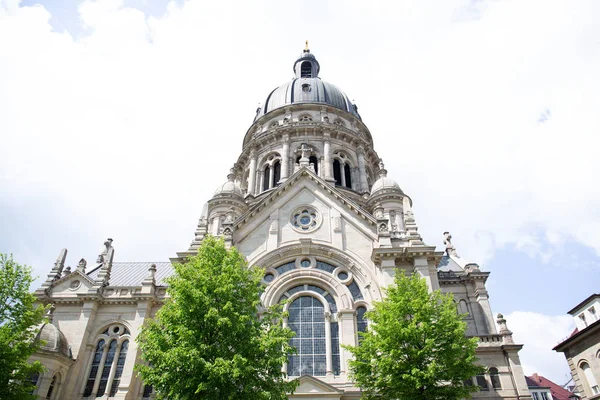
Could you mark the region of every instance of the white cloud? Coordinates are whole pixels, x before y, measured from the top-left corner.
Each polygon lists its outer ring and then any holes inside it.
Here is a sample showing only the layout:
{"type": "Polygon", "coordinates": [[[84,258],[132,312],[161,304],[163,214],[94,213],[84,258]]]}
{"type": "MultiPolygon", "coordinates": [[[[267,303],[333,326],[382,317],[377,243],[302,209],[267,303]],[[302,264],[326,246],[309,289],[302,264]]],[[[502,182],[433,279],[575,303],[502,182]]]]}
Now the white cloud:
{"type": "Polygon", "coordinates": [[[570,335],[574,328],[572,317],[567,315],[563,316],[552,316],[531,312],[516,311],[506,316],[508,327],[513,333],[513,337],[516,343],[525,343],[523,349],[519,354],[525,374],[529,376],[536,372],[560,385],[565,384],[570,378],[570,371],[564,354],[551,351],[553,347],[570,335]]]}
{"type": "Polygon", "coordinates": [[[187,247],[202,206],[236,160],[257,104],[274,87],[290,78],[292,63],[307,37],[322,66],[321,76],[345,89],[356,101],[391,175],[414,200],[416,217],[427,242],[441,245],[441,231],[451,230],[460,254],[476,261],[487,261],[497,249],[510,244],[548,258],[548,247],[540,244],[544,237],[557,247],[568,238],[600,251],[600,193],[593,183],[600,172],[596,151],[600,114],[600,53],[598,49],[600,3],[593,1],[486,1],[469,8],[470,2],[460,0],[431,3],[408,1],[390,3],[354,1],[340,8],[331,3],[305,4],[274,2],[201,2],[170,3],[164,16],[153,18],[116,0],[86,1],[80,8],[84,34],[55,33],[49,24],[50,14],[41,6],[15,8],[16,1],[1,0],[0,5],[0,139],[6,148],[0,160],[0,184],[5,203],[20,204],[23,199],[36,199],[61,224],[2,227],[14,237],[40,230],[57,251],[32,258],[35,248],[4,249],[36,260],[47,259],[46,265],[35,265],[42,276],[62,246],[69,246],[75,264],[80,256],[94,257],[105,236],[114,236],[118,259],[164,259],[187,247]],[[61,242],[73,229],[97,240],[90,244],[61,242]]]}

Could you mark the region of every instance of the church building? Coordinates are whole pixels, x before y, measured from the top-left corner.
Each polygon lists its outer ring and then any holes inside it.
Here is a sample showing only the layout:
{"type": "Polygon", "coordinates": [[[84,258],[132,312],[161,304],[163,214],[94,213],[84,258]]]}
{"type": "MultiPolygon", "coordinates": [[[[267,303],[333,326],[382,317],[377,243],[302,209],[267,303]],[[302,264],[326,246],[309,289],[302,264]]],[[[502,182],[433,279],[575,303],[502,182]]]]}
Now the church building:
{"type": "Polygon", "coordinates": [[[37,395],[43,399],[155,399],[152,387],[144,385],[133,370],[141,357],[135,339],[145,321],[154,317],[168,295],[165,279],[173,273],[172,263],[179,262],[196,253],[206,234],[222,237],[227,245],[236,247],[251,265],[265,267],[263,304],[269,306],[287,299],[288,325],[296,334],[291,343],[298,351],[283,367],[290,379],[299,379],[299,386],[290,399],[359,399],[360,391],[348,377],[348,361],[352,355],[340,345],[357,345],[358,333],[369,328],[364,314],[380,299],[398,271],[420,274],[431,290],[453,293],[459,311],[467,314],[468,335],[479,338],[478,357],[487,372],[464,383],[481,387],[474,399],[531,399],[518,355],[522,345],[516,344],[500,313],[495,321],[485,284],[490,273],[481,271],[477,264],[464,261],[455,250],[449,233],[444,233],[445,250],[441,251],[426,243],[419,233],[412,200],[390,176],[375,150],[372,137],[357,108],[337,86],[320,79],[320,64],[307,46],[293,64],[294,79],[270,91],[243,138],[241,152],[225,181],[204,206],[190,246],[177,253],[169,262],[120,262],[112,239],[107,239],[95,263],[81,259],[74,269],[65,265],[67,249],[61,251],[45,282],[36,292],[40,302],[53,304],[49,322],[41,328],[40,336],[47,343],[32,357],[45,365],[48,371],[35,378],[37,395]]]}

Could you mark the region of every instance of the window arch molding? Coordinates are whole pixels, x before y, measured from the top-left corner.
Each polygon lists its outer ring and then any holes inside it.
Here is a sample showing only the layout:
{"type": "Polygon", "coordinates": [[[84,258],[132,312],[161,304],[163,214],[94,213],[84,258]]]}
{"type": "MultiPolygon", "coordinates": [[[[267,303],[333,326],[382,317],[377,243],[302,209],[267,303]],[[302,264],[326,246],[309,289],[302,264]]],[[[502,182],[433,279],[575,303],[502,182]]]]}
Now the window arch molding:
{"type": "MultiPolygon", "coordinates": [[[[276,267],[287,262],[293,261],[298,257],[305,257],[310,256],[314,257],[320,261],[326,262],[336,267],[343,267],[352,272],[353,280],[364,290],[364,294],[368,293],[367,300],[382,301],[382,292],[380,287],[376,284],[377,279],[370,268],[366,265],[360,259],[356,259],[350,255],[342,252],[338,249],[328,245],[320,244],[317,246],[313,244],[309,245],[309,254],[305,253],[301,244],[297,243],[291,243],[281,247],[277,250],[248,261],[250,265],[268,266],[265,272],[270,272],[276,267]]],[[[263,300],[265,304],[275,304],[270,301],[278,301],[272,299],[273,293],[282,283],[276,282],[278,274],[274,274],[275,277],[263,294],[263,300]]],[[[319,270],[311,269],[311,275],[318,276],[322,280],[329,282],[332,276],[319,270]]],[[[298,271],[286,272],[286,277],[298,276],[298,271]]],[[[351,302],[344,306],[345,309],[352,309],[351,302]]]]}
{"type": "MultiPolygon", "coordinates": [[[[264,302],[266,306],[271,306],[277,304],[282,296],[290,289],[302,285],[312,285],[317,286],[328,292],[334,299],[337,309],[352,309],[351,296],[349,289],[342,283],[336,282],[335,285],[331,283],[331,275],[315,269],[311,269],[308,277],[305,270],[296,270],[286,274],[286,279],[280,282],[276,282],[268,287],[264,294],[264,302]]],[[[317,295],[318,293],[302,290],[297,293],[309,293],[317,295]]],[[[322,295],[318,300],[328,303],[322,295]]],[[[296,298],[293,293],[288,299],[296,298]]]]}

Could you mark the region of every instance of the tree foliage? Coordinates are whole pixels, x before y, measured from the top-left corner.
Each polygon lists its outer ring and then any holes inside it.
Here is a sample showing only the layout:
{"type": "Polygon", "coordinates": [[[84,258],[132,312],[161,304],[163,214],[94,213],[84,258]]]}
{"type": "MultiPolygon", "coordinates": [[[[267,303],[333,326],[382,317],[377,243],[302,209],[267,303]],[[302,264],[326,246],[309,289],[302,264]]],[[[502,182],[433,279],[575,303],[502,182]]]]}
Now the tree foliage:
{"type": "Polygon", "coordinates": [[[185,264],[174,264],[176,274],[168,279],[170,298],[158,312],[155,319],[148,322],[142,329],[138,339],[145,364],[135,366],[144,382],[153,385],[160,398],[179,399],[287,399],[286,392],[292,392],[297,383],[287,381],[281,367],[293,350],[288,343],[294,332],[282,326],[282,307],[278,306],[265,310],[260,308],[260,295],[264,288],[261,282],[264,271],[258,268],[248,268],[243,256],[235,249],[227,250],[222,240],[206,236],[197,256],[191,257],[185,264]]]}
{"type": "Polygon", "coordinates": [[[11,256],[0,254],[0,399],[33,399],[38,398],[30,394],[34,388],[31,379],[32,374],[43,372],[43,367],[40,362],[28,363],[28,359],[39,347],[40,343],[34,341],[37,331],[36,326],[43,322],[45,308],[40,306],[33,306],[37,298],[28,290],[33,280],[30,267],[18,264],[11,256]]]}
{"type": "Polygon", "coordinates": [[[470,398],[470,393],[478,389],[473,386],[464,386],[463,381],[483,372],[483,368],[475,364],[477,339],[465,337],[466,324],[458,313],[451,294],[445,295],[439,291],[429,292],[426,282],[417,275],[407,276],[398,272],[394,284],[386,290],[387,296],[383,301],[375,303],[374,309],[365,315],[371,323],[368,331],[362,334],[359,346],[346,348],[356,357],[350,363],[350,372],[363,392],[363,398],[387,400],[407,399],[414,400],[448,400],[470,398]]]}

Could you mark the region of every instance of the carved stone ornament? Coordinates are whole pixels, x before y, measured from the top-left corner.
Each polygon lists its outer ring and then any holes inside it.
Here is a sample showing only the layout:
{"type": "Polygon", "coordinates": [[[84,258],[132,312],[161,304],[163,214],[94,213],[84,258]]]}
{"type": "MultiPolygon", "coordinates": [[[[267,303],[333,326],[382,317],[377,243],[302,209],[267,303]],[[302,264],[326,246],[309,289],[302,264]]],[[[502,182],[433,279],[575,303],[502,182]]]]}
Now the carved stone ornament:
{"type": "Polygon", "coordinates": [[[295,230],[303,233],[312,231],[316,230],[319,226],[321,222],[321,215],[317,210],[310,206],[304,206],[295,210],[290,217],[290,221],[292,226],[295,230]]]}

